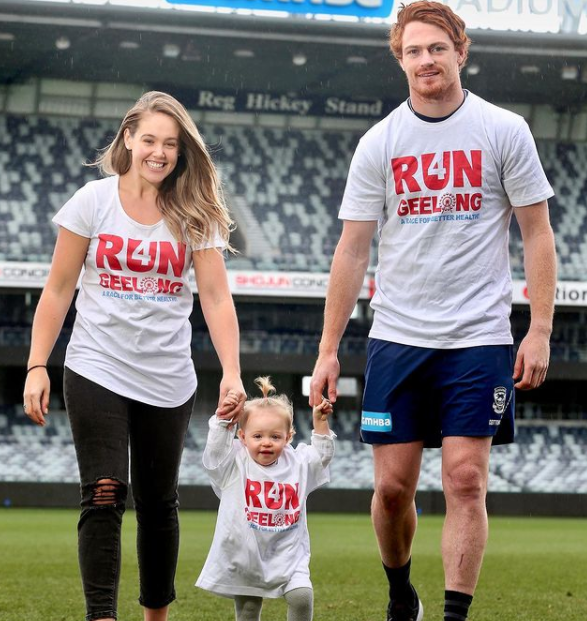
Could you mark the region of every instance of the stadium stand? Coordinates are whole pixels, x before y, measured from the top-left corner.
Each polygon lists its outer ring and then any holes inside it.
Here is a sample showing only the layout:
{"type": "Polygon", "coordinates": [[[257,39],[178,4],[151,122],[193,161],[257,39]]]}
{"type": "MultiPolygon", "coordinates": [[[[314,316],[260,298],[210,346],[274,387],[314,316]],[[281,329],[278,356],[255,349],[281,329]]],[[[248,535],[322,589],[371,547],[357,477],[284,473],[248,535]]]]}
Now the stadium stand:
{"type": "MultiPolygon", "coordinates": [[[[322,318],[322,308],[290,303],[287,308],[287,314],[296,318],[295,322],[284,322],[284,310],[278,306],[261,303],[248,303],[238,307],[241,330],[241,353],[315,355],[321,332],[322,318]]],[[[553,361],[561,361],[583,363],[587,362],[587,311],[581,309],[562,313],[554,323],[554,329],[551,339],[551,352],[553,361]]],[[[22,296],[0,296],[0,346],[28,347],[30,343],[31,326],[35,304],[27,305],[22,296]]],[[[369,328],[368,321],[350,321],[340,348],[341,356],[365,355],[369,328]]],[[[214,352],[213,346],[202,316],[196,305],[192,320],[193,327],[192,348],[199,352],[214,352]]],[[[514,314],[512,318],[512,325],[515,343],[519,343],[527,331],[528,321],[527,316],[514,314]]],[[[66,319],[65,326],[58,339],[57,348],[64,348],[69,340],[73,323],[74,313],[72,309],[66,319]]]]}
{"type": "MultiPolygon", "coordinates": [[[[340,229],[337,214],[351,157],[360,134],[352,131],[201,125],[201,130],[219,168],[229,201],[237,221],[246,222],[240,231],[246,238],[248,231],[261,233],[245,243],[246,252],[229,259],[229,267],[250,269],[327,272],[340,229]]],[[[99,176],[97,170],[81,165],[95,157],[97,149],[109,143],[116,126],[112,120],[8,115],[0,115],[0,261],[50,261],[55,235],[51,217],[78,187],[99,176]]],[[[581,280],[587,271],[587,143],[564,143],[541,140],[538,145],[546,171],[557,195],[551,202],[551,211],[560,257],[559,277],[564,280],[581,280]]],[[[522,243],[517,225],[513,224],[511,240],[512,271],[514,278],[523,278],[522,243]]]]}
{"type": "MultiPolygon", "coordinates": [[[[335,215],[342,192],[350,154],[358,137],[354,134],[328,133],[306,130],[287,131],[271,128],[220,127],[200,128],[215,155],[228,196],[240,197],[232,207],[242,205],[243,199],[253,215],[247,230],[261,229],[270,243],[270,251],[252,242],[249,256],[233,259],[239,267],[312,271],[327,271],[339,228],[335,215]]],[[[69,118],[0,115],[0,126],[2,153],[0,159],[0,242],[0,260],[17,261],[50,261],[55,235],[50,219],[59,207],[84,183],[99,176],[95,169],[81,166],[95,158],[96,149],[107,145],[116,126],[110,121],[69,118]]]]}
{"type": "MultiPolygon", "coordinates": [[[[587,493],[587,472],[584,467],[584,456],[587,451],[587,412],[581,412],[583,420],[567,421],[527,421],[518,423],[517,444],[496,447],[492,453],[490,468],[490,487],[491,491],[587,493]]],[[[3,408],[0,412],[0,481],[49,482],[78,482],[78,474],[70,428],[65,411],[52,409],[49,424],[43,428],[31,425],[19,408],[3,408]]],[[[369,489],[373,488],[371,447],[358,442],[356,412],[342,410],[337,412],[332,425],[338,437],[336,458],[331,462],[332,488],[369,489]]],[[[179,481],[185,485],[209,485],[201,464],[201,459],[207,433],[207,413],[215,409],[211,406],[199,409],[194,415],[188,432],[179,481]]],[[[439,450],[425,450],[419,489],[423,491],[439,490],[441,454],[439,450]]],[[[295,416],[296,435],[293,443],[309,442],[311,433],[309,416],[304,412],[295,416]]]]}
{"type": "MultiPolygon", "coordinates": [[[[245,238],[243,253],[228,259],[230,267],[243,269],[311,271],[326,272],[341,228],[336,216],[351,156],[361,133],[355,131],[225,125],[209,123],[199,125],[218,165],[229,201],[245,238]]],[[[80,186],[99,175],[94,168],[81,166],[111,139],[117,120],[4,114],[0,120],[0,261],[50,262],[55,236],[51,217],[80,186]]],[[[492,454],[490,488],[495,491],[587,492],[584,456],[587,450],[587,411],[575,404],[553,400],[537,403],[522,401],[517,407],[518,444],[496,448],[492,454]]],[[[17,406],[0,404],[0,481],[79,481],[70,430],[62,403],[53,403],[48,427],[34,427],[17,406]]],[[[537,142],[543,163],[557,196],[551,201],[551,215],[560,256],[560,278],[583,281],[587,266],[587,143],[565,143],[543,140],[537,142]]],[[[315,356],[321,325],[321,309],[300,308],[290,303],[287,312],[295,313],[297,319],[288,326],[278,305],[258,304],[239,312],[242,332],[242,353],[315,356]]],[[[372,488],[371,448],[357,441],[356,414],[350,410],[337,411],[334,426],[338,436],[338,456],[332,464],[332,487],[372,488]]],[[[587,311],[581,309],[565,312],[563,321],[556,321],[552,342],[553,361],[587,363],[587,311]]],[[[34,304],[20,296],[0,296],[0,347],[28,347],[34,304]]],[[[181,484],[208,485],[200,464],[207,428],[206,408],[199,408],[190,425],[182,467],[181,484]]],[[[340,356],[365,355],[367,322],[351,322],[341,346],[340,356]]],[[[438,490],[440,479],[440,451],[425,451],[419,490],[438,490]]],[[[512,225],[511,258],[514,279],[523,277],[522,244],[516,224],[512,225]]],[[[192,346],[197,353],[214,351],[202,321],[195,312],[192,346]]],[[[296,442],[310,440],[307,412],[296,416],[296,442]]],[[[527,317],[513,317],[514,338],[518,343],[527,329],[527,317]]],[[[72,324],[70,315],[56,348],[64,349],[72,324]]]]}
{"type": "MultiPolygon", "coordinates": [[[[537,144],[543,166],[555,193],[554,197],[549,202],[551,221],[555,232],[559,262],[559,277],[564,280],[583,280],[587,271],[587,199],[587,143],[564,143],[552,141],[538,141],[537,144]]],[[[514,277],[523,277],[522,251],[522,242],[517,225],[513,225],[510,248],[512,272],[514,277]]]]}

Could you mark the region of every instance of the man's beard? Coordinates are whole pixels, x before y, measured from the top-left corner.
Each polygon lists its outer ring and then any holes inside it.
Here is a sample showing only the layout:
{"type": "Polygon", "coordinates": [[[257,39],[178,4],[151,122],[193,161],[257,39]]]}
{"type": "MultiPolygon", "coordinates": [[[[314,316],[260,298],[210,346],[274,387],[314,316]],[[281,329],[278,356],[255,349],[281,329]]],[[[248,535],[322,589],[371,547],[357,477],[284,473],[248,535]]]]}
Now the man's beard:
{"type": "Polygon", "coordinates": [[[450,93],[456,84],[456,80],[447,80],[447,77],[445,73],[440,73],[431,85],[422,84],[420,79],[416,77],[416,84],[412,87],[415,93],[423,100],[429,102],[438,102],[443,101],[448,93],[450,93]]]}

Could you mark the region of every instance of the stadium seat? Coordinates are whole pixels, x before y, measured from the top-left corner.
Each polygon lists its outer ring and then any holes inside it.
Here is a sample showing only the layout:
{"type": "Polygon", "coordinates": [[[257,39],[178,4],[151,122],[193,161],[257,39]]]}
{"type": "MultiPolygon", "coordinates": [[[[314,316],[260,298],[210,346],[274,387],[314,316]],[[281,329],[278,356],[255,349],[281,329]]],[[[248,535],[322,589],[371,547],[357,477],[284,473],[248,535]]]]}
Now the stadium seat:
{"type": "MultiPolygon", "coordinates": [[[[327,272],[341,228],[337,215],[351,158],[361,132],[328,130],[201,125],[200,129],[218,166],[229,202],[235,211],[247,210],[245,234],[256,229],[262,230],[265,240],[263,247],[251,242],[247,254],[228,259],[229,266],[269,270],[293,270],[327,272]]],[[[51,217],[81,185],[99,176],[97,170],[83,165],[94,160],[97,150],[107,145],[116,130],[114,120],[51,116],[0,115],[0,236],[11,243],[1,245],[0,260],[50,262],[55,236],[51,217]]],[[[587,271],[587,160],[587,143],[562,143],[542,139],[537,142],[543,165],[557,195],[551,201],[551,218],[556,235],[560,261],[559,278],[579,281],[587,271]]],[[[512,272],[515,278],[523,278],[522,243],[517,224],[512,224],[510,245],[512,272]]],[[[376,246],[374,242],[372,264],[376,263],[376,246]]]]}
{"type": "MultiPolygon", "coordinates": [[[[494,447],[490,463],[490,488],[494,491],[521,492],[555,492],[587,493],[587,471],[584,466],[587,449],[587,414],[583,413],[583,420],[549,421],[519,420],[516,444],[494,447]]],[[[33,426],[18,407],[4,408],[0,412],[0,481],[78,482],[78,472],[69,423],[64,411],[52,409],[48,425],[44,427],[33,426]]],[[[373,489],[372,451],[370,446],[361,443],[358,438],[358,413],[350,410],[339,410],[334,417],[331,425],[337,436],[336,456],[331,465],[331,488],[373,489]]],[[[187,435],[180,475],[180,484],[209,485],[201,464],[208,428],[208,413],[214,409],[211,403],[208,407],[200,405],[194,412],[187,435]]],[[[432,449],[425,452],[418,490],[440,490],[441,451],[432,449]]],[[[311,436],[310,420],[306,411],[294,417],[296,432],[293,443],[310,442],[311,436]]]]}

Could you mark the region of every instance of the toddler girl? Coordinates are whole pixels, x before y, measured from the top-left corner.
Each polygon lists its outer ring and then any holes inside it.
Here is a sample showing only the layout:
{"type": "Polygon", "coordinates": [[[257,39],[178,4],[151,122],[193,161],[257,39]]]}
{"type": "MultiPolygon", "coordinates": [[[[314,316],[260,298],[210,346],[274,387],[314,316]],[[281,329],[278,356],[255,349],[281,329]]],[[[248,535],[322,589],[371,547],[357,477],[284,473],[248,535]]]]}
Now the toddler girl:
{"type": "MultiPolygon", "coordinates": [[[[275,391],[268,377],[259,377],[256,381],[264,397],[246,401],[239,423],[237,440],[227,414],[211,416],[203,463],[220,502],[214,539],[207,560],[195,585],[219,595],[235,599],[236,621],[259,621],[263,598],[285,597],[288,606],[287,621],[311,621],[313,612],[313,593],[309,573],[310,550],[306,514],[306,498],[310,492],[329,481],[329,464],[334,453],[334,435],[329,428],[327,418],[333,411],[327,399],[313,409],[313,432],[310,446],[301,442],[294,450],[290,443],[293,436],[293,407],[286,395],[272,395],[275,391]]],[[[229,391],[220,411],[224,411],[239,396],[229,391]]]]}

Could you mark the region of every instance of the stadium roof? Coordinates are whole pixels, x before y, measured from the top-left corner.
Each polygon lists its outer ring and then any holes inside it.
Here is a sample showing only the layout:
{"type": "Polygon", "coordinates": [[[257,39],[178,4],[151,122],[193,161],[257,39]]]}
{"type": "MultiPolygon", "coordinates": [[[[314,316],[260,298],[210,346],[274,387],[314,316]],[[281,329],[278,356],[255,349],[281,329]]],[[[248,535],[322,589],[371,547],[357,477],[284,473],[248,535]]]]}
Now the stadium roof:
{"type": "MultiPolygon", "coordinates": [[[[400,69],[388,50],[386,39],[388,25],[310,20],[295,16],[285,19],[247,15],[157,10],[125,6],[6,1],[0,4],[0,84],[20,83],[36,77],[91,81],[140,83],[150,88],[210,88],[237,91],[243,88],[309,96],[335,95],[348,98],[399,101],[405,98],[407,89],[400,69]]],[[[581,35],[500,32],[477,30],[469,33],[474,41],[463,77],[464,84],[474,92],[497,103],[548,103],[561,108],[577,108],[587,102],[587,48],[581,35]]]]}

